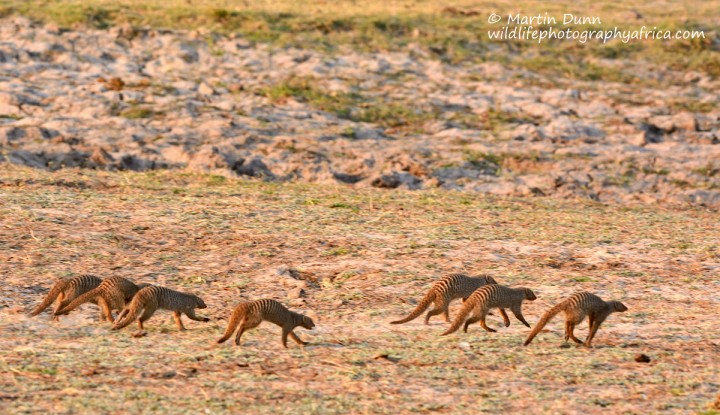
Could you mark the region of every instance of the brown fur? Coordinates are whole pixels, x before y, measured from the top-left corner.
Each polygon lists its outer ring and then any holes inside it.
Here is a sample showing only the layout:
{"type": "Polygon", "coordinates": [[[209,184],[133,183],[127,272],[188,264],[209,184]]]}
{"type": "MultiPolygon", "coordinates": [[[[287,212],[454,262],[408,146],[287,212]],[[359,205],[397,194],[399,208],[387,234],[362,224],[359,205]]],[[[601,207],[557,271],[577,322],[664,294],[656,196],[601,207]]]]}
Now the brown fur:
{"type": "Polygon", "coordinates": [[[207,307],[201,298],[197,296],[157,286],[149,286],[139,290],[130,303],[123,311],[113,326],[112,330],[122,329],[137,319],[138,325],[141,330],[143,329],[143,323],[151,317],[157,309],[163,309],[169,310],[174,312],[174,317],[177,325],[180,330],[186,330],[181,319],[181,315],[184,314],[192,320],[207,322],[209,318],[196,316],[194,310],[196,308],[203,309],[207,307]]]}
{"type": "Polygon", "coordinates": [[[94,302],[101,308],[103,319],[112,322],[114,321],[112,310],[122,310],[131,300],[138,291],[150,284],[143,284],[137,285],[127,279],[120,277],[111,277],[102,281],[98,287],[79,296],[62,308],[54,313],[56,316],[66,314],[73,310],[79,306],[88,302],[94,302]]]}
{"type": "Polygon", "coordinates": [[[268,321],[282,327],[282,344],[287,349],[287,340],[288,334],[297,343],[301,345],[308,344],[300,339],[293,331],[297,326],[301,326],[307,329],[312,329],[315,325],[311,318],[289,310],[279,302],[269,299],[262,299],[260,300],[240,303],[234,310],[229,320],[228,325],[224,334],[216,343],[222,343],[229,339],[238,327],[240,327],[235,338],[235,344],[240,346],[240,340],[244,331],[257,327],[264,321],[268,321]]]}
{"type": "Polygon", "coordinates": [[[67,305],[73,300],[79,296],[97,287],[101,284],[102,280],[96,276],[90,275],[82,275],[68,279],[63,279],[56,281],[44,299],[34,310],[30,312],[30,316],[35,316],[42,312],[55,301],[55,305],[51,319],[58,322],[59,318],[55,313],[67,305]]]}
{"type": "Polygon", "coordinates": [[[591,342],[600,326],[611,313],[627,311],[627,307],[622,303],[618,301],[612,301],[606,302],[596,295],[586,292],[581,292],[566,299],[550,309],[540,319],[524,343],[526,347],[533,339],[554,316],[561,312],[565,312],[565,341],[572,339],[575,343],[582,344],[584,343],[574,336],[574,328],[584,320],[586,316],[589,318],[589,332],[584,345],[590,348],[591,342]]]}
{"type": "Polygon", "coordinates": [[[534,301],[536,298],[535,294],[528,288],[511,288],[500,285],[487,285],[477,290],[466,300],[451,326],[441,335],[446,335],[454,332],[464,323],[464,331],[467,332],[468,326],[476,322],[480,322],[480,324],[487,332],[495,332],[496,330],[489,328],[485,321],[486,316],[491,308],[508,308],[512,311],[516,318],[528,327],[531,327],[523,317],[521,307],[524,300],[534,301]]]}
{"type": "MultiPolygon", "coordinates": [[[[411,314],[402,319],[390,322],[393,324],[400,324],[408,322],[420,316],[430,305],[434,303],[434,308],[427,313],[425,317],[425,324],[429,324],[429,320],[432,316],[443,314],[446,322],[450,322],[449,313],[449,306],[452,301],[460,298],[465,299],[469,296],[477,289],[483,286],[491,284],[497,284],[494,278],[490,276],[470,277],[463,274],[452,274],[434,283],[428,292],[411,314]]],[[[510,324],[509,319],[503,309],[499,309],[505,321],[506,327],[510,324]]]]}

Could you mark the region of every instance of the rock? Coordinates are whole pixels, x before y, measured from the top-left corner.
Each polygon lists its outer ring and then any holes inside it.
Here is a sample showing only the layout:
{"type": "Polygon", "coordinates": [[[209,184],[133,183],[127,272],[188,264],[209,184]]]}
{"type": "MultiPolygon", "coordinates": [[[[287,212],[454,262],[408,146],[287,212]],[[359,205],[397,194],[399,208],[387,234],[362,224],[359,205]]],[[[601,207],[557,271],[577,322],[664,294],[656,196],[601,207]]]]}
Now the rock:
{"type": "Polygon", "coordinates": [[[363,126],[357,126],[352,129],[348,137],[358,140],[377,140],[386,138],[382,130],[378,128],[370,128],[363,126]]]}
{"type": "Polygon", "coordinates": [[[201,82],[198,87],[197,90],[199,94],[207,96],[210,96],[215,94],[215,90],[205,82],[201,82]]]}
{"type": "Polygon", "coordinates": [[[276,176],[272,173],[261,159],[256,157],[249,161],[251,162],[246,162],[245,158],[241,160],[240,164],[236,163],[233,170],[236,174],[241,175],[271,179],[276,176]]]}
{"type": "Polygon", "coordinates": [[[694,115],[688,112],[681,112],[672,116],[672,122],[674,129],[678,129],[688,131],[696,131],[696,126],[697,128],[695,117],[694,115]]]}
{"type": "Polygon", "coordinates": [[[47,167],[46,161],[41,157],[29,151],[23,150],[16,150],[10,152],[8,156],[10,162],[14,164],[24,165],[30,167],[43,169],[47,167]]]}
{"type": "Polygon", "coordinates": [[[660,115],[652,117],[648,120],[649,125],[664,133],[670,133],[674,131],[675,127],[674,120],[673,122],[673,117],[666,115],[660,115]]]}
{"type": "Polygon", "coordinates": [[[290,299],[297,299],[303,297],[305,293],[303,289],[298,287],[293,289],[288,292],[287,298],[290,299]]]}
{"type": "Polygon", "coordinates": [[[551,121],[548,125],[540,129],[542,137],[555,141],[560,140],[564,141],[569,140],[595,138],[601,138],[606,135],[602,130],[593,124],[573,120],[566,116],[560,116],[551,121]]]}
{"type": "Polygon", "coordinates": [[[648,363],[651,361],[650,357],[644,354],[637,354],[633,357],[636,362],[643,363],[648,363]]]}
{"type": "Polygon", "coordinates": [[[402,172],[392,172],[394,173],[380,175],[370,181],[370,185],[374,187],[381,188],[392,189],[397,188],[403,185],[410,189],[417,189],[421,187],[422,180],[408,173],[402,172]]]}

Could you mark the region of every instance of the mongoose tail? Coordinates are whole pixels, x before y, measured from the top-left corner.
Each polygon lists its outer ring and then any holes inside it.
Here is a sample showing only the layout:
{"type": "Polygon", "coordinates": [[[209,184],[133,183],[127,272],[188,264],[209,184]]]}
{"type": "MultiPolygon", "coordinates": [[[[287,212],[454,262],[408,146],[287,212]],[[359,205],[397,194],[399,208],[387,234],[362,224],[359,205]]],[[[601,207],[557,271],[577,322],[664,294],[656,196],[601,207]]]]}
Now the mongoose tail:
{"type": "Polygon", "coordinates": [[[223,343],[229,339],[233,334],[242,321],[245,319],[245,314],[244,310],[232,313],[228,323],[228,325],[223,335],[217,342],[219,344],[223,343]]]}
{"type": "Polygon", "coordinates": [[[79,306],[85,303],[90,302],[97,299],[100,294],[99,288],[95,288],[77,297],[72,301],[54,313],[54,316],[65,315],[79,306]]]}
{"type": "Polygon", "coordinates": [[[140,298],[136,295],[131,302],[129,306],[122,311],[122,319],[118,315],[118,320],[112,326],[111,330],[118,330],[123,328],[129,325],[136,319],[138,314],[140,310],[145,308],[145,306],[142,302],[140,298]]]}
{"type": "Polygon", "coordinates": [[[461,325],[465,322],[466,318],[470,313],[475,306],[475,302],[471,301],[466,301],[463,305],[461,309],[456,316],[455,319],[451,325],[446,331],[440,335],[443,336],[453,333],[459,329],[461,325]]]}
{"type": "Polygon", "coordinates": [[[435,291],[431,289],[431,291],[427,293],[418,305],[411,314],[406,317],[402,319],[390,322],[390,324],[402,324],[413,320],[418,317],[432,304],[435,299],[435,291]]]}
{"type": "Polygon", "coordinates": [[[401,324],[413,320],[419,316],[434,303],[434,307],[425,315],[425,324],[429,324],[430,318],[437,315],[442,314],[447,322],[450,322],[449,310],[449,306],[452,301],[460,298],[465,299],[469,297],[474,291],[483,286],[497,284],[494,278],[488,275],[473,277],[468,276],[464,274],[451,274],[434,283],[415,309],[410,315],[405,318],[396,321],[392,321],[391,324],[401,324]]]}
{"type": "Polygon", "coordinates": [[[556,305],[549,310],[543,315],[534,328],[528,336],[524,343],[524,347],[525,346],[529,345],[534,338],[544,327],[548,322],[567,307],[567,301],[563,301],[556,305]]]}
{"type": "Polygon", "coordinates": [[[35,316],[42,312],[56,300],[61,295],[68,284],[69,280],[64,279],[58,281],[53,285],[48,293],[42,302],[34,309],[28,314],[31,316],[35,316]]]}

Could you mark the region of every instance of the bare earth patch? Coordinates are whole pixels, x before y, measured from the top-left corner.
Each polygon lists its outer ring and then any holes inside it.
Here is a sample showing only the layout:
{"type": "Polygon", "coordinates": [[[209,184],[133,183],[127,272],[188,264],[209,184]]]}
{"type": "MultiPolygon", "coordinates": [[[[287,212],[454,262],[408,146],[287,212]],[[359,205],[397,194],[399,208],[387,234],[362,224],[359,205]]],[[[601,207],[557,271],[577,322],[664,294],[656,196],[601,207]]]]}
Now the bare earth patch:
{"type": "Polygon", "coordinates": [[[715,211],[630,208],[548,198],[518,199],[435,190],[420,193],[324,185],[282,184],[181,172],[120,173],[67,169],[52,173],[4,164],[0,168],[0,404],[3,413],[162,413],[276,413],[281,410],[296,413],[503,413],[712,413],[719,386],[720,336],[715,323],[720,309],[720,219],[715,211]],[[473,325],[469,333],[438,337],[446,325],[438,320],[426,328],[419,320],[397,327],[387,322],[409,312],[432,281],[451,272],[479,273],[488,271],[502,283],[532,287],[539,299],[526,305],[524,315],[533,325],[547,307],[574,292],[587,289],[607,299],[622,299],[630,311],[612,315],[600,330],[593,349],[563,347],[561,318],[551,323],[528,348],[520,346],[529,330],[514,320],[507,330],[496,315],[488,323],[499,331],[490,335],[473,325]],[[147,336],[132,337],[133,329],[114,332],[97,320],[97,308],[88,304],[54,325],[46,312],[33,319],[23,314],[44,296],[55,278],[83,273],[121,276],[200,294],[206,300],[211,323],[186,322],[189,331],[178,333],[169,313],[160,312],[146,324],[147,336]],[[296,330],[310,346],[281,349],[279,328],[267,323],[245,335],[242,347],[216,344],[232,307],[241,300],[271,296],[316,319],[315,331],[296,330]],[[647,354],[651,362],[636,362],[637,354],[647,354]]]}

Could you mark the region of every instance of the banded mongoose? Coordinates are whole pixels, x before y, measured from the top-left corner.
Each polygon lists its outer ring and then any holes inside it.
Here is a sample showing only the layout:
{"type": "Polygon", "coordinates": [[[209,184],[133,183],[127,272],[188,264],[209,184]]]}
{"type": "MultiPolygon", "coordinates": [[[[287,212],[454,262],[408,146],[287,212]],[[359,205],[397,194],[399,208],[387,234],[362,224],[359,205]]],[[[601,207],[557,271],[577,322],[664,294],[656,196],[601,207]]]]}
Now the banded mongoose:
{"type": "MultiPolygon", "coordinates": [[[[425,324],[429,324],[430,317],[443,313],[446,322],[450,322],[449,313],[449,306],[452,301],[459,298],[464,300],[480,287],[491,284],[497,284],[496,280],[490,276],[470,277],[463,274],[452,274],[434,283],[430,289],[412,313],[406,317],[396,321],[392,321],[391,324],[400,324],[408,322],[418,317],[429,307],[431,303],[434,303],[434,308],[427,313],[425,317],[425,324]]],[[[509,319],[503,308],[500,311],[505,321],[506,327],[510,324],[509,319]]]]}
{"type": "Polygon", "coordinates": [[[55,307],[51,319],[58,322],[59,318],[55,313],[64,307],[77,297],[97,287],[101,284],[102,280],[96,276],[90,275],[81,275],[76,277],[56,281],[45,298],[34,310],[30,312],[30,316],[36,316],[44,310],[55,301],[55,307]]]}
{"type": "Polygon", "coordinates": [[[103,280],[99,286],[79,296],[62,308],[54,313],[57,316],[67,314],[79,306],[88,302],[94,302],[101,308],[103,319],[113,323],[112,309],[120,311],[131,301],[134,296],[140,289],[150,285],[145,283],[137,285],[131,281],[122,277],[115,276],[103,280]]]}
{"type": "Polygon", "coordinates": [[[496,330],[489,328],[485,322],[485,318],[491,308],[509,308],[519,321],[528,327],[531,327],[524,318],[522,314],[522,302],[525,300],[533,301],[537,298],[531,289],[522,287],[516,288],[512,288],[500,285],[488,285],[478,289],[466,300],[451,326],[441,335],[446,335],[454,332],[464,323],[464,331],[467,332],[468,326],[476,322],[480,322],[480,324],[487,332],[495,332],[496,330]]]}
{"type": "Polygon", "coordinates": [[[209,318],[196,316],[194,310],[196,308],[203,309],[207,307],[201,298],[195,295],[184,293],[163,287],[153,285],[140,289],[126,308],[121,314],[113,326],[112,330],[122,329],[137,319],[140,330],[143,330],[143,323],[151,317],[157,309],[163,309],[169,310],[174,312],[174,318],[179,330],[186,330],[180,317],[183,313],[192,320],[206,322],[210,320],[209,318]]]}
{"type": "Polygon", "coordinates": [[[287,340],[288,334],[298,345],[303,345],[308,344],[301,340],[293,331],[297,326],[301,326],[309,330],[315,327],[313,320],[309,317],[289,310],[279,302],[271,299],[261,299],[253,301],[240,303],[234,310],[231,315],[225,333],[216,343],[222,343],[229,339],[239,326],[235,340],[235,345],[240,345],[240,339],[245,330],[249,330],[258,326],[264,321],[268,321],[282,327],[282,344],[287,349],[287,340]]]}
{"type": "Polygon", "coordinates": [[[538,322],[524,343],[526,347],[533,339],[553,317],[562,311],[565,313],[565,341],[572,339],[575,343],[582,344],[584,343],[574,336],[574,329],[576,325],[581,323],[587,315],[589,319],[589,332],[584,345],[590,348],[591,342],[600,326],[611,313],[627,311],[627,307],[622,303],[618,301],[605,301],[593,294],[588,292],[582,292],[573,295],[553,307],[544,314],[538,322]]]}

